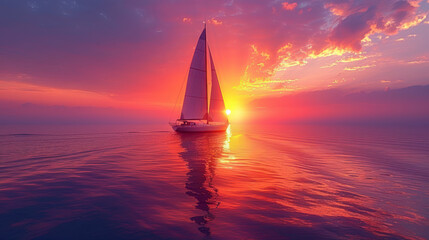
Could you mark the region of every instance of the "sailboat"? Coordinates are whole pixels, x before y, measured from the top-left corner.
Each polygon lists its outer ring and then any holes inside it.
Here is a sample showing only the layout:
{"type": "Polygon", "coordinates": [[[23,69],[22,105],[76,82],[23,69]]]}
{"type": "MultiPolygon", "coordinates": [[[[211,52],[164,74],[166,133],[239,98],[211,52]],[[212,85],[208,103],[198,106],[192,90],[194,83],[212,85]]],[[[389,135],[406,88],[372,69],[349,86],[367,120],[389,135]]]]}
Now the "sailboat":
{"type": "Polygon", "coordinates": [[[198,40],[188,74],[186,89],[181,112],[180,118],[170,124],[175,131],[180,132],[206,132],[225,131],[229,125],[229,123],[221,90],[210,49],[208,46],[206,39],[206,28],[205,26],[198,40]],[[207,56],[209,54],[212,85],[211,83],[210,100],[208,93],[208,77],[207,56]]]}

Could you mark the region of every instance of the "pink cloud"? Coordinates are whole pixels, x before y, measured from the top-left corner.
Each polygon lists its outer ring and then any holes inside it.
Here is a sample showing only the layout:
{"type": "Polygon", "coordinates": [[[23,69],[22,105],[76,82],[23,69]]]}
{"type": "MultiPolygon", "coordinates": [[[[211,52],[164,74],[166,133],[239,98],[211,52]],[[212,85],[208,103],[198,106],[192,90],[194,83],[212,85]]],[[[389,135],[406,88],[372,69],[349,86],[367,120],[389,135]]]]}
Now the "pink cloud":
{"type": "Polygon", "coordinates": [[[297,3],[295,2],[291,3],[287,2],[283,2],[282,5],[282,6],[285,10],[289,10],[289,11],[293,10],[297,7],[297,3]]]}
{"type": "Polygon", "coordinates": [[[349,15],[336,26],[331,33],[329,40],[331,44],[339,47],[344,49],[348,49],[352,50],[357,51],[361,50],[361,41],[371,30],[371,26],[370,21],[375,17],[376,13],[376,9],[373,7],[364,12],[359,12],[349,15]]]}
{"type": "Polygon", "coordinates": [[[351,2],[347,4],[343,2],[340,4],[334,4],[324,5],[331,9],[335,9],[334,12],[341,12],[340,16],[344,17],[332,31],[329,38],[331,44],[342,48],[354,51],[360,51],[362,47],[361,42],[364,38],[370,34],[377,33],[382,33],[391,35],[397,33],[403,26],[415,21],[414,17],[416,16],[416,7],[414,7],[407,1],[400,0],[395,2],[387,1],[378,1],[370,2],[356,6],[351,2]]]}

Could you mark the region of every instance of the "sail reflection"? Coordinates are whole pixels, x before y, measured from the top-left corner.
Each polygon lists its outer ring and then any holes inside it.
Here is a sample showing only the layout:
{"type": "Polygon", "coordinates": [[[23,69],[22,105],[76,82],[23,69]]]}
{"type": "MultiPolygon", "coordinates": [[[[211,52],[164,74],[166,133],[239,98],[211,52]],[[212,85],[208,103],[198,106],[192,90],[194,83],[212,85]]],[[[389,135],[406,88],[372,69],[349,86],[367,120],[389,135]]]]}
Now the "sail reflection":
{"type": "Polygon", "coordinates": [[[215,220],[215,215],[213,212],[220,204],[218,191],[213,182],[215,175],[215,171],[217,164],[223,153],[225,141],[227,142],[227,133],[200,133],[198,134],[177,134],[180,138],[183,151],[179,153],[180,157],[186,162],[189,170],[187,174],[187,180],[185,186],[187,190],[186,194],[195,198],[196,202],[195,209],[201,210],[201,213],[195,216],[190,217],[190,220],[194,222],[198,225],[198,230],[206,236],[210,236],[211,234],[209,222],[215,220]]]}

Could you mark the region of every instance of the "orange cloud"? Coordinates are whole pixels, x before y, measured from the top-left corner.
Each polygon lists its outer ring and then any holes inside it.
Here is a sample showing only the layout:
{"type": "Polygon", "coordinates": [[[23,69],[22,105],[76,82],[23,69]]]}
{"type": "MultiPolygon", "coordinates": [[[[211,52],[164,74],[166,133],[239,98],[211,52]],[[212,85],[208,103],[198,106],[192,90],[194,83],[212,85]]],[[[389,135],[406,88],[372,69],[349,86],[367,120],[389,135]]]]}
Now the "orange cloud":
{"type": "Polygon", "coordinates": [[[348,67],[344,68],[344,70],[349,71],[363,70],[369,68],[376,66],[374,65],[366,65],[362,66],[348,67]]]}
{"type": "Polygon", "coordinates": [[[420,4],[421,0],[408,0],[409,4],[412,6],[418,8],[416,7],[420,7],[420,4]]]}
{"type": "Polygon", "coordinates": [[[361,55],[362,56],[351,57],[339,60],[338,62],[346,63],[351,62],[360,61],[365,59],[369,57],[365,56],[361,55]]]}
{"type": "Polygon", "coordinates": [[[429,63],[429,60],[416,60],[407,62],[409,64],[416,64],[429,63]]]}
{"type": "Polygon", "coordinates": [[[208,23],[215,25],[222,25],[223,22],[219,20],[217,20],[213,18],[209,20],[208,19],[208,23]]]}
{"type": "Polygon", "coordinates": [[[184,17],[182,20],[182,22],[187,23],[191,23],[192,19],[191,21],[191,18],[184,17]]]}
{"type": "Polygon", "coordinates": [[[335,47],[330,47],[328,48],[327,48],[322,51],[310,51],[307,57],[307,58],[314,59],[324,57],[337,56],[341,56],[348,51],[344,50],[346,49],[342,49],[335,47]]]}
{"type": "MultiPolygon", "coordinates": [[[[340,63],[348,63],[360,61],[364,60],[369,58],[379,56],[377,55],[367,55],[367,56],[359,54],[354,54],[354,55],[344,58],[342,58],[328,65],[322,66],[319,68],[330,68],[336,66],[340,63]]],[[[351,68],[347,69],[350,70],[350,69],[351,68]]],[[[342,55],[341,53],[340,55],[342,55]]]]}
{"type": "Polygon", "coordinates": [[[322,68],[330,68],[335,66],[338,64],[335,62],[328,65],[319,67],[322,68]]]}
{"type": "Polygon", "coordinates": [[[327,3],[323,6],[327,9],[329,9],[329,10],[333,15],[340,16],[344,16],[345,14],[344,6],[343,5],[345,4],[341,5],[336,4],[338,5],[336,5],[332,3],[327,3]]]}
{"type": "Polygon", "coordinates": [[[411,27],[415,26],[421,23],[426,19],[427,15],[428,14],[425,13],[417,15],[414,18],[407,22],[406,22],[401,26],[400,27],[401,30],[405,30],[410,28],[411,27]]]}
{"type": "Polygon", "coordinates": [[[286,10],[290,11],[295,9],[297,7],[297,3],[296,2],[292,3],[284,2],[282,3],[282,7],[286,10]]]}

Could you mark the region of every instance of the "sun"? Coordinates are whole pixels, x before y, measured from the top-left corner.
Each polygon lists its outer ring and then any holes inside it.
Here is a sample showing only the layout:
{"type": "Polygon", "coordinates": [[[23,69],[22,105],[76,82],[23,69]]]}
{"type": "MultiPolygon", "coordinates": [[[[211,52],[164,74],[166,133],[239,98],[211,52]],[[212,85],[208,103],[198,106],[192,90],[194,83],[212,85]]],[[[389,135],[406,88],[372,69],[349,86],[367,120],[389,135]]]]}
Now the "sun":
{"type": "Polygon", "coordinates": [[[230,115],[231,114],[231,110],[227,109],[225,111],[226,115],[230,115]]]}

